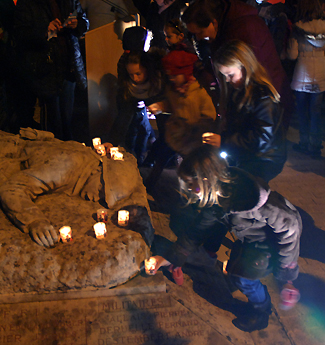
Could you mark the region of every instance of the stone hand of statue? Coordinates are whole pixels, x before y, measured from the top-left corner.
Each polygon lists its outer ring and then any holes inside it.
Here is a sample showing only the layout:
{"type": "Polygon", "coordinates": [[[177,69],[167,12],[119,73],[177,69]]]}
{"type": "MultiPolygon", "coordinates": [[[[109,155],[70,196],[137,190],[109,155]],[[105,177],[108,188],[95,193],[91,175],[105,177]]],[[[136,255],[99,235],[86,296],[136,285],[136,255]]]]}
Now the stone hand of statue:
{"type": "Polygon", "coordinates": [[[48,221],[44,220],[39,220],[35,221],[29,225],[29,232],[31,236],[39,245],[47,247],[53,246],[57,241],[58,243],[58,235],[57,230],[56,232],[54,228],[48,221]]]}
{"type": "Polygon", "coordinates": [[[203,144],[208,144],[216,147],[220,147],[221,145],[221,136],[218,134],[207,132],[202,135],[202,140],[203,144]]]}
{"type": "Polygon", "coordinates": [[[172,264],[167,260],[161,256],[154,256],[145,261],[145,268],[146,274],[151,275],[155,275],[160,267],[164,266],[168,266],[172,264]]]}

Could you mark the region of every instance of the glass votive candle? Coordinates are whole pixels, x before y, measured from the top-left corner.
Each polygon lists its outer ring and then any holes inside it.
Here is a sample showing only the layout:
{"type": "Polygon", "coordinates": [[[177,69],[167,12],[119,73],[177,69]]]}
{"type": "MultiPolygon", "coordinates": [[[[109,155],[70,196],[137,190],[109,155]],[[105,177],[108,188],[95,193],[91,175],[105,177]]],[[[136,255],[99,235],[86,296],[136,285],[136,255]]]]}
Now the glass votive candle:
{"type": "Polygon", "coordinates": [[[123,226],[127,226],[129,221],[129,211],[125,210],[119,210],[118,213],[118,225],[123,226]]]}
{"type": "Polygon", "coordinates": [[[215,135],[213,134],[216,134],[211,132],[207,132],[202,134],[202,138],[203,144],[205,142],[205,138],[215,135]]]}
{"type": "Polygon", "coordinates": [[[98,138],[93,138],[92,141],[94,149],[95,147],[96,149],[98,145],[101,145],[101,138],[97,137],[98,138]]]}
{"type": "Polygon", "coordinates": [[[97,239],[103,239],[106,235],[106,226],[104,222],[99,222],[95,224],[94,224],[93,228],[94,228],[95,235],[97,239]]]}
{"type": "Polygon", "coordinates": [[[146,259],[145,262],[145,270],[146,272],[151,274],[155,270],[156,264],[156,259],[152,257],[150,259],[146,259]]]}
{"type": "Polygon", "coordinates": [[[113,157],[113,160],[121,160],[122,162],[123,158],[123,153],[119,152],[116,152],[113,157]]]}
{"type": "Polygon", "coordinates": [[[72,232],[71,227],[67,226],[62,226],[59,231],[60,235],[60,238],[63,243],[67,243],[71,241],[72,241],[72,232]]]}
{"type": "Polygon", "coordinates": [[[108,210],[104,208],[102,208],[97,210],[97,222],[102,222],[106,223],[108,219],[108,210]]]}
{"type": "Polygon", "coordinates": [[[119,148],[117,147],[111,147],[110,150],[110,155],[113,160],[115,155],[115,154],[119,152],[119,148]]]}
{"type": "Polygon", "coordinates": [[[96,151],[99,155],[104,156],[106,155],[106,150],[105,146],[100,144],[101,145],[98,145],[95,147],[96,151]]]}

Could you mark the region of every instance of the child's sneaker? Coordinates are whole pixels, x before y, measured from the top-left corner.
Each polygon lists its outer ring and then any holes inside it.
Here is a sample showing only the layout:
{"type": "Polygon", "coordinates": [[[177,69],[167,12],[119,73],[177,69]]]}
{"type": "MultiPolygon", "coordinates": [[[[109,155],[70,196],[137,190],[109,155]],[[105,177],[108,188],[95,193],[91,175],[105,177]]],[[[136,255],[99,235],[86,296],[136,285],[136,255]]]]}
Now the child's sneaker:
{"type": "Polygon", "coordinates": [[[286,284],[283,288],[280,294],[280,297],[281,301],[279,305],[280,310],[289,310],[293,308],[296,305],[300,298],[300,294],[298,289],[296,289],[293,285],[289,284],[286,284]]]}
{"type": "Polygon", "coordinates": [[[180,286],[183,284],[184,280],[183,272],[182,271],[181,267],[174,267],[174,265],[170,265],[168,269],[172,274],[172,276],[176,284],[180,286]]]}

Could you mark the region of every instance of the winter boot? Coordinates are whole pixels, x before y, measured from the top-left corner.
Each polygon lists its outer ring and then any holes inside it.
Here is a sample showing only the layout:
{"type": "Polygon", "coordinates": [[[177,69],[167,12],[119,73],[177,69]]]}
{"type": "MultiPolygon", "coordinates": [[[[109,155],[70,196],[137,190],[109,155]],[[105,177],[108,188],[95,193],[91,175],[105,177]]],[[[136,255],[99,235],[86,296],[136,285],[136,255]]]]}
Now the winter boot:
{"type": "Polygon", "coordinates": [[[272,309],[271,299],[269,293],[265,287],[266,295],[266,299],[263,303],[253,304],[249,303],[247,310],[243,315],[232,321],[235,326],[241,330],[245,332],[250,332],[267,328],[268,324],[269,318],[272,312],[271,307],[272,309]]]}

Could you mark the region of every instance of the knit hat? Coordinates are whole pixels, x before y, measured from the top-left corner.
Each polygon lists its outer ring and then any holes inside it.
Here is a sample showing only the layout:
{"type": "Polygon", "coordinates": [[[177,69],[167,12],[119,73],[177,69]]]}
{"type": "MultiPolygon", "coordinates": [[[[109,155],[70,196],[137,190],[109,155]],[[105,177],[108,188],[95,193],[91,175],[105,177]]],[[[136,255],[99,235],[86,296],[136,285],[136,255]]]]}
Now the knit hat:
{"type": "Polygon", "coordinates": [[[194,64],[198,59],[196,55],[192,53],[187,52],[183,50],[173,50],[163,57],[162,61],[163,67],[167,74],[175,76],[181,74],[185,75],[187,81],[193,74],[193,70],[194,64]]]}
{"type": "Polygon", "coordinates": [[[147,30],[144,28],[140,26],[131,26],[133,27],[126,28],[123,34],[122,42],[123,44],[123,49],[127,51],[135,51],[133,50],[143,51],[146,42],[147,34],[147,30]]]}

